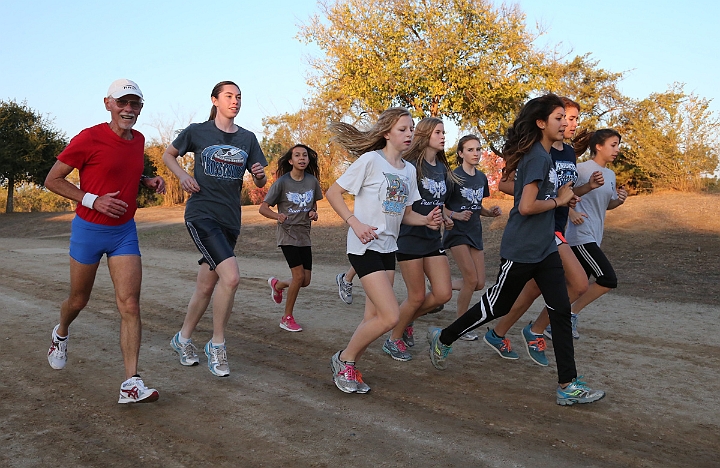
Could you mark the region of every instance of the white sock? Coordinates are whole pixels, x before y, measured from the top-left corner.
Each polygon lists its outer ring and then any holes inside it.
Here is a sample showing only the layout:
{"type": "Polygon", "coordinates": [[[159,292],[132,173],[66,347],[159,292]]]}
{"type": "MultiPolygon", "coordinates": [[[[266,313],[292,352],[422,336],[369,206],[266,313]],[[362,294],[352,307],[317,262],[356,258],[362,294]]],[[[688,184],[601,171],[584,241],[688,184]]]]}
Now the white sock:
{"type": "Polygon", "coordinates": [[[187,344],[187,343],[192,340],[189,338],[185,338],[183,337],[181,332],[178,332],[178,342],[182,344],[187,344]]]}

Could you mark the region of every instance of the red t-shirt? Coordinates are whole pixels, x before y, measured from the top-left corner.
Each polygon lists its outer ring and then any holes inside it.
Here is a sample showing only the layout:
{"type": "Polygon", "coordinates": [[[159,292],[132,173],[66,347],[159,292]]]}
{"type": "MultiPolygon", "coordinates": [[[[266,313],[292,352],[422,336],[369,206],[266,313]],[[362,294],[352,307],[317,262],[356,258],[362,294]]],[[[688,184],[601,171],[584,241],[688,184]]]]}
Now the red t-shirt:
{"type": "Polygon", "coordinates": [[[133,140],[124,140],[112,131],[107,123],[102,123],[84,130],[74,137],[57,158],[62,162],[79,170],[81,190],[101,196],[110,193],[121,191],[116,197],[129,205],[124,215],[117,219],[108,217],[95,210],[88,209],[78,202],[76,214],[85,221],[105,225],[121,225],[132,219],[137,209],[137,197],[140,180],[144,167],[144,136],[139,132],[132,129],[133,140]]]}

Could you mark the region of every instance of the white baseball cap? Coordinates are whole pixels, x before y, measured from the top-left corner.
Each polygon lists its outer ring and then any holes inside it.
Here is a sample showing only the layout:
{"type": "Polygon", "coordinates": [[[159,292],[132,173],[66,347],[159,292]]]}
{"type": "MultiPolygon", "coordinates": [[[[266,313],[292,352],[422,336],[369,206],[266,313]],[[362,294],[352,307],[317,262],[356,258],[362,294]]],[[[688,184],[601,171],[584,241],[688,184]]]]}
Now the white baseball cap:
{"type": "Polygon", "coordinates": [[[141,91],[136,83],[130,80],[126,79],[118,79],[113,82],[110,86],[108,90],[107,96],[111,97],[116,99],[126,95],[135,95],[143,99],[143,96],[141,91]]]}

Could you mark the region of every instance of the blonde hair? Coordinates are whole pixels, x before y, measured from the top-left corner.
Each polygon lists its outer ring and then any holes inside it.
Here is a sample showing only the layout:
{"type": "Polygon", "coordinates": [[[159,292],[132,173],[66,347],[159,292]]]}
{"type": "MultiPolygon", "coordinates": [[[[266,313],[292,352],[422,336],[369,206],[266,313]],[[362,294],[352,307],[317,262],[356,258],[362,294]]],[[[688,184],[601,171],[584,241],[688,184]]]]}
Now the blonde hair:
{"type": "Polygon", "coordinates": [[[399,107],[394,107],[386,110],[381,114],[377,122],[368,131],[362,131],[349,124],[341,122],[334,122],[329,125],[328,129],[333,135],[330,140],[337,143],[352,155],[358,157],[367,152],[375,150],[383,149],[387,144],[385,136],[390,131],[400,118],[405,116],[412,117],[407,109],[399,107]]]}

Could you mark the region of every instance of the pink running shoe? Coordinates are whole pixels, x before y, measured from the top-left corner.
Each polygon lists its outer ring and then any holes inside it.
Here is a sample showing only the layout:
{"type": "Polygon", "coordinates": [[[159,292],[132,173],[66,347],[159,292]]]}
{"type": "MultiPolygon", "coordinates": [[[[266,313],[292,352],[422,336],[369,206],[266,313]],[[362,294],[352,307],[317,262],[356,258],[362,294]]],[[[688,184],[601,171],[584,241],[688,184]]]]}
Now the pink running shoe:
{"type": "Polygon", "coordinates": [[[276,277],[271,277],[268,279],[268,283],[271,289],[271,297],[273,301],[277,304],[281,304],[283,296],[283,290],[277,290],[276,287],[278,280],[276,277]]]}
{"type": "Polygon", "coordinates": [[[302,331],[302,327],[297,324],[293,316],[284,316],[281,320],[279,327],[283,329],[292,332],[298,332],[302,331]]]}

